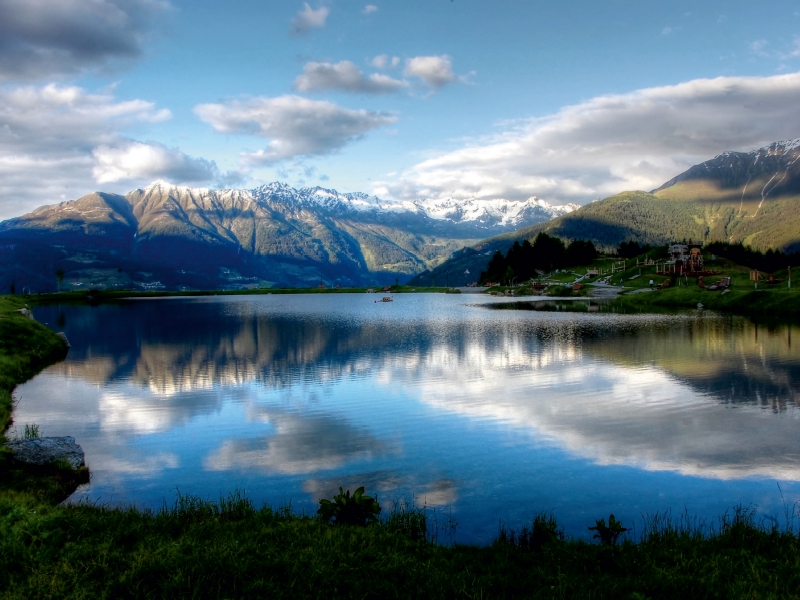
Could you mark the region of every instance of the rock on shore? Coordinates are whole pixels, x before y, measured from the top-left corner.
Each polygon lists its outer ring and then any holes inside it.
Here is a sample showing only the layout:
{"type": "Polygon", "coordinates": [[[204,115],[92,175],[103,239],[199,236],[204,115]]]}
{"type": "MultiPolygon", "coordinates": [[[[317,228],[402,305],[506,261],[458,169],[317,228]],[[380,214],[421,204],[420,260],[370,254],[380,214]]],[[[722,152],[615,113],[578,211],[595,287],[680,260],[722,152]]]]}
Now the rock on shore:
{"type": "Polygon", "coordinates": [[[43,466],[58,461],[68,462],[74,470],[85,465],[85,456],[82,447],[75,442],[75,438],[70,436],[62,437],[48,437],[10,441],[7,445],[12,452],[15,460],[26,463],[43,466]]]}

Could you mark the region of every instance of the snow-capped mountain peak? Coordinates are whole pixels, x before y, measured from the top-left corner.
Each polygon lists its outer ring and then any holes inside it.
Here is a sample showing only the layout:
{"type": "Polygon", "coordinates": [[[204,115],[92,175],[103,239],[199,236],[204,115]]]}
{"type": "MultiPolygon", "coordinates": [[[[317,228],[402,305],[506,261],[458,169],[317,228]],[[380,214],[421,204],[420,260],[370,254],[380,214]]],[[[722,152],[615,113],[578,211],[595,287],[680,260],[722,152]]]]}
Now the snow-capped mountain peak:
{"type": "Polygon", "coordinates": [[[345,193],[318,186],[298,189],[282,182],[273,182],[249,189],[212,190],[179,186],[158,179],[140,192],[146,194],[155,193],[197,196],[214,196],[218,198],[248,198],[260,204],[280,203],[300,210],[321,211],[329,215],[344,216],[350,214],[364,216],[370,215],[415,216],[455,225],[468,225],[492,233],[511,230],[551,219],[575,210],[579,205],[571,204],[560,206],[552,205],[534,196],[524,200],[457,198],[407,200],[385,199],[359,192],[345,193]]]}

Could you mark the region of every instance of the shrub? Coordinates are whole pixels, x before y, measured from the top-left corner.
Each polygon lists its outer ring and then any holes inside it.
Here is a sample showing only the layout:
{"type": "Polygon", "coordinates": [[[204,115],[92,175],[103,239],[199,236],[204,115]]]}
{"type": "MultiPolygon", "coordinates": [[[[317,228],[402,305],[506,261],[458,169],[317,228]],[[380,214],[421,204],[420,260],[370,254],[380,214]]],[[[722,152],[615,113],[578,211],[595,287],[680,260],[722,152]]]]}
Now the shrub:
{"type": "Polygon", "coordinates": [[[323,521],[337,525],[343,524],[364,526],[376,522],[381,509],[376,499],[366,495],[364,486],[360,486],[351,496],[349,489],[345,493],[340,486],[338,495],[334,496],[333,500],[321,499],[319,503],[320,507],[317,513],[323,521]]]}
{"type": "Polygon", "coordinates": [[[597,531],[592,539],[599,539],[602,546],[616,546],[619,537],[629,529],[624,527],[616,520],[613,514],[610,514],[608,526],[603,519],[597,520],[595,527],[587,527],[591,531],[597,531]]]}

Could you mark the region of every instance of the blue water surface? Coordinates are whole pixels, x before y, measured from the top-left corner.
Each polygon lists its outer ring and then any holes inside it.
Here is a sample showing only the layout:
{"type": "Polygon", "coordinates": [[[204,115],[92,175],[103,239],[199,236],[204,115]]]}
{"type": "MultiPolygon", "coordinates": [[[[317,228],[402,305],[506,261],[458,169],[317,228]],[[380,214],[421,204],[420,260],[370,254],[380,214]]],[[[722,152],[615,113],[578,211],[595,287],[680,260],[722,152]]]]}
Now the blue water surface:
{"type": "Polygon", "coordinates": [[[711,526],[738,504],[756,510],[760,518],[785,523],[785,513],[800,497],[800,352],[791,344],[798,328],[757,326],[746,319],[700,312],[677,315],[626,315],[584,312],[491,310],[497,299],[477,295],[397,294],[392,303],[381,303],[371,294],[237,296],[131,300],[111,304],[37,307],[35,318],[66,333],[72,345],[68,358],[17,388],[16,424],[38,423],[43,435],[73,435],[84,448],[93,479],[69,500],[155,508],[174,502],[178,492],[213,500],[239,489],[256,502],[310,514],[341,486],[351,489],[364,484],[388,510],[393,502],[410,501],[425,507],[444,540],[485,544],[496,538],[501,521],[509,529],[522,526],[540,512],[552,512],[569,536],[591,538],[586,526],[611,513],[641,533],[643,516],[670,511],[675,518],[684,513],[711,526]],[[453,536],[447,525],[458,522],[453,536]]]}

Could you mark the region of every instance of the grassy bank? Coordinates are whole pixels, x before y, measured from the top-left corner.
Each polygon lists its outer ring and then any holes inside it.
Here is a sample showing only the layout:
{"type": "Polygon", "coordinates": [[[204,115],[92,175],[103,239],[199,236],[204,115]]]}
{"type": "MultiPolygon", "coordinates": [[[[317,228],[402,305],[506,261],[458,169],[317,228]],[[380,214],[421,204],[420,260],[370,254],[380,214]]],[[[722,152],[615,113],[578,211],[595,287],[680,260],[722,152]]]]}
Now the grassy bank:
{"type": "Polygon", "coordinates": [[[0,296],[0,431],[5,432],[11,424],[12,400],[12,393],[15,386],[29,379],[45,367],[64,358],[68,352],[64,342],[53,331],[20,313],[26,306],[24,298],[16,296],[0,296]]]}
{"type": "MultiPolygon", "coordinates": [[[[51,330],[18,311],[26,308],[24,298],[12,296],[0,296],[0,444],[5,441],[13,420],[14,391],[15,386],[29,379],[45,367],[63,359],[67,353],[67,348],[63,340],[51,330]]],[[[37,467],[16,463],[8,450],[0,445],[0,495],[12,492],[21,493],[32,499],[49,503],[58,502],[69,496],[79,484],[88,481],[87,469],[74,470],[64,465],[37,467]]]]}
{"type": "Polygon", "coordinates": [[[453,288],[441,287],[425,288],[401,285],[391,285],[388,290],[384,291],[383,287],[361,288],[263,288],[244,290],[203,290],[181,291],[135,290],[94,290],[68,291],[44,294],[35,294],[26,297],[26,301],[33,304],[45,304],[57,302],[100,302],[128,298],[194,297],[199,296],[235,296],[258,295],[313,294],[355,294],[366,293],[370,290],[377,295],[385,294],[422,293],[446,293],[453,288]]]}
{"type": "MultiPolygon", "coordinates": [[[[724,277],[729,277],[733,285],[728,292],[706,290],[698,286],[695,278],[684,279],[656,275],[654,265],[636,264],[635,260],[626,260],[626,267],[609,276],[611,265],[619,263],[616,258],[601,257],[590,265],[547,275],[548,288],[543,292],[537,292],[522,285],[515,289],[515,296],[540,295],[563,297],[578,297],[591,296],[592,285],[607,278],[622,294],[612,300],[606,300],[605,309],[621,312],[639,313],[672,311],[678,309],[695,309],[699,303],[708,309],[747,316],[756,321],[780,321],[795,322],[800,321],[800,281],[790,290],[787,284],[788,272],[780,269],[773,275],[782,282],[771,286],[762,280],[757,291],[750,277],[750,269],[719,258],[709,265],[720,274],[704,278],[707,287],[724,277]],[[572,283],[590,268],[604,270],[607,275],[582,278],[580,290],[573,290],[572,283]],[[650,291],[648,282],[652,279],[657,287],[665,281],[671,282],[667,288],[650,291]]],[[[506,308],[532,308],[521,299],[506,308]]],[[[501,294],[510,288],[499,286],[488,290],[501,294]]],[[[643,255],[638,258],[642,264],[648,256],[643,255]]]]}
{"type": "Polygon", "coordinates": [[[617,546],[562,539],[554,523],[544,520],[522,532],[505,532],[489,547],[437,545],[417,535],[398,514],[370,527],[328,525],[317,519],[255,506],[237,496],[215,505],[184,497],[173,507],[156,513],[83,506],[55,507],[5,495],[0,498],[0,598],[177,598],[304,597],[383,598],[728,598],[796,598],[800,593],[800,543],[795,533],[760,528],[744,510],[722,521],[715,533],[678,527],[657,519],[650,520],[637,544],[625,540],[617,546]]]}
{"type": "Polygon", "coordinates": [[[789,321],[797,321],[800,317],[800,290],[776,289],[734,289],[727,293],[708,292],[696,287],[680,287],[632,295],[624,295],[614,300],[613,305],[633,311],[644,312],[655,312],[659,310],[677,308],[696,308],[699,302],[705,308],[719,311],[730,312],[747,316],[757,320],[783,319],[789,321]]]}

